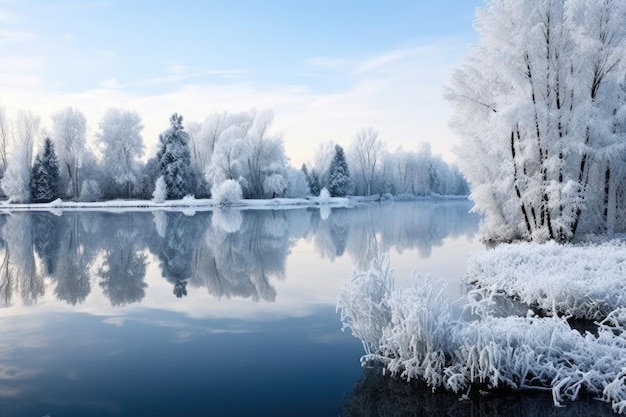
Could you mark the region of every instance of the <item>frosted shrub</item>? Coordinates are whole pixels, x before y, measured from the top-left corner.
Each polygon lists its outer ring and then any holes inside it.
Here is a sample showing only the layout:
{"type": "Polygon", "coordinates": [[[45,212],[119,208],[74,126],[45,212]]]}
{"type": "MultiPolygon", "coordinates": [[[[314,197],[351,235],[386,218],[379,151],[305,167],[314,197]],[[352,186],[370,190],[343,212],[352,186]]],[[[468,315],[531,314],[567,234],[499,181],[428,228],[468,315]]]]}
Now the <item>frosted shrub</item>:
{"type": "Polygon", "coordinates": [[[367,354],[373,354],[379,351],[384,328],[388,327],[391,320],[391,308],[389,304],[389,297],[394,285],[394,275],[389,266],[389,260],[385,257],[373,259],[371,269],[367,272],[358,274],[354,273],[345,286],[340,290],[337,309],[341,311],[341,319],[343,323],[343,329],[350,329],[353,335],[361,340],[367,354]]]}
{"type": "Polygon", "coordinates": [[[330,202],[330,198],[331,198],[329,191],[325,188],[322,188],[322,189],[319,194],[319,203],[322,204],[326,204],[330,202]]]}
{"type": "Polygon", "coordinates": [[[153,201],[156,203],[163,203],[167,198],[167,190],[165,181],[163,176],[160,176],[156,181],[155,185],[155,189],[152,195],[153,195],[153,201]]]}
{"type": "Polygon", "coordinates": [[[226,180],[218,186],[214,186],[211,190],[212,198],[215,204],[222,205],[229,205],[238,203],[242,198],[242,191],[241,187],[237,181],[233,180],[226,180]]]}

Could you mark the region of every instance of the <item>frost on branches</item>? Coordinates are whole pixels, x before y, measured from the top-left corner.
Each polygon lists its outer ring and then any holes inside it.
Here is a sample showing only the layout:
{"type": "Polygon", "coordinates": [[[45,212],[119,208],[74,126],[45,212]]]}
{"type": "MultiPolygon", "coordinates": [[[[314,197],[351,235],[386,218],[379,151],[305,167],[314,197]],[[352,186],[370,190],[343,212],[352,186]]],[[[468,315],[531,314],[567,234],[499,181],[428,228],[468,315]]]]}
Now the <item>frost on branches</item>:
{"type": "Polygon", "coordinates": [[[493,297],[483,298],[480,292],[470,292],[467,309],[474,315],[468,320],[455,318],[444,292],[446,285],[414,277],[412,288],[395,289],[393,275],[386,256],[374,260],[369,271],[354,275],[339,292],[338,307],[344,327],[363,342],[365,353],[361,361],[364,366],[371,361],[381,363],[387,371],[406,380],[419,379],[434,390],[443,389],[466,395],[471,391],[504,389],[523,390],[549,390],[556,406],[567,400],[575,400],[583,391],[611,404],[614,411],[620,413],[626,412],[626,308],[618,308],[609,313],[598,325],[597,335],[572,329],[566,320],[557,316],[544,318],[529,313],[526,317],[495,317],[493,297]]]}
{"type": "Polygon", "coordinates": [[[621,0],[592,1],[580,0],[490,0],[477,14],[476,25],[480,38],[453,77],[446,94],[455,109],[454,126],[463,139],[459,152],[460,167],[471,185],[476,210],[485,215],[485,238],[501,241],[520,239],[539,241],[551,240],[568,241],[581,232],[610,232],[626,229],[626,149],[626,83],[623,75],[626,22],[626,3],[621,0]]]}

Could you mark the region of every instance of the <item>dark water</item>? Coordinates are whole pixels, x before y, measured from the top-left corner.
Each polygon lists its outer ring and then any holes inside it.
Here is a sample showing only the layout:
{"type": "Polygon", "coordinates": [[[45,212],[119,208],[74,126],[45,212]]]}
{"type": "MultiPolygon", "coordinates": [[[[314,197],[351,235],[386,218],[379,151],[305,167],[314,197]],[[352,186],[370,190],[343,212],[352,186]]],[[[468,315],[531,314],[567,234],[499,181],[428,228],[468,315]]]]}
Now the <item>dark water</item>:
{"type": "Polygon", "coordinates": [[[360,368],[361,343],[342,331],[335,307],[337,293],[354,268],[364,270],[375,255],[389,252],[399,285],[406,285],[413,269],[450,280],[449,294],[453,298],[461,295],[460,279],[468,253],[483,250],[474,237],[479,219],[467,213],[470,203],[454,201],[406,203],[331,210],[310,209],[247,211],[124,213],[77,212],[49,213],[17,213],[0,215],[0,397],[0,416],[282,416],[451,415],[455,416],[546,415],[531,410],[549,411],[555,415],[593,415],[611,412],[605,404],[589,401],[562,409],[552,407],[550,395],[516,397],[507,409],[496,402],[510,403],[509,397],[481,398],[459,403],[456,396],[430,394],[428,389],[381,377],[379,371],[360,368]],[[520,405],[531,412],[519,415],[520,405]]]}

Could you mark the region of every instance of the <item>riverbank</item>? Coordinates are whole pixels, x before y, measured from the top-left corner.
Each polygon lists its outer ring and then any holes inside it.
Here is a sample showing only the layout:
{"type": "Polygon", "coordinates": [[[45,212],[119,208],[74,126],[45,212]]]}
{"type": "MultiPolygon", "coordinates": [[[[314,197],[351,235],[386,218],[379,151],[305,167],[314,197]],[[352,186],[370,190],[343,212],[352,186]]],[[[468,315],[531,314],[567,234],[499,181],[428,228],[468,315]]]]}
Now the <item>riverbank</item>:
{"type": "Polygon", "coordinates": [[[469,290],[465,302],[465,313],[460,317],[453,314],[450,301],[445,296],[445,284],[414,275],[410,288],[394,288],[394,273],[386,257],[376,258],[367,272],[353,275],[339,292],[338,305],[344,327],[362,342],[366,354],[360,359],[363,366],[372,361],[382,364],[386,372],[409,381],[416,379],[425,382],[432,390],[443,389],[452,391],[465,399],[472,391],[535,390],[550,392],[555,405],[575,400],[584,392],[612,405],[613,411],[621,414],[626,411],[626,307],[621,307],[626,291],[618,282],[626,256],[625,243],[616,241],[587,246],[515,245],[491,250],[485,255],[473,258],[468,279],[484,287],[469,290]],[[554,314],[542,318],[529,304],[526,315],[497,316],[495,298],[504,296],[539,303],[554,314]],[[573,312],[582,317],[597,317],[595,332],[581,331],[572,327],[568,321],[573,312]],[[528,297],[522,292],[526,285],[532,289],[528,297]],[[558,314],[562,310],[569,314],[558,314]]]}
{"type": "Polygon", "coordinates": [[[0,211],[46,211],[69,210],[122,211],[178,210],[209,211],[222,208],[255,209],[284,209],[310,207],[350,208],[360,204],[387,202],[420,201],[467,201],[467,196],[443,196],[439,195],[423,196],[409,196],[405,195],[397,196],[386,195],[382,196],[368,196],[334,197],[325,198],[319,197],[295,198],[253,199],[243,199],[234,204],[224,205],[215,204],[212,199],[197,199],[189,196],[179,200],[167,200],[163,202],[157,202],[150,200],[116,200],[97,202],[66,201],[59,199],[49,203],[10,203],[6,201],[0,202],[0,211]]]}

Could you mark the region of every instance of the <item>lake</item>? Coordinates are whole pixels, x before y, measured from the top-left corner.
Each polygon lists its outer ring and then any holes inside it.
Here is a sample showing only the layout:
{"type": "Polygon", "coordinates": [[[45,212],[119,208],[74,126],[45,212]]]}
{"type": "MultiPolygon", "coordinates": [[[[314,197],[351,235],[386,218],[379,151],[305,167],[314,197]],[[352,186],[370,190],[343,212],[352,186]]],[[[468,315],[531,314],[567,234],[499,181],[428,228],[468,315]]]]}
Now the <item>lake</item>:
{"type": "Polygon", "coordinates": [[[466,200],[371,204],[350,209],[306,208],[275,210],[158,211],[114,213],[85,211],[25,212],[0,215],[0,415],[5,416],[299,416],[434,415],[477,416],[518,415],[525,409],[564,415],[611,414],[608,405],[590,401],[554,409],[549,395],[497,396],[459,403],[457,395],[433,394],[422,387],[381,377],[379,370],[360,368],[361,342],[341,330],[341,321],[335,310],[338,291],[353,271],[366,270],[374,256],[387,252],[396,271],[396,286],[409,286],[412,270],[448,280],[448,295],[455,300],[463,295],[461,280],[467,256],[484,249],[476,237],[479,220],[466,200]]]}

